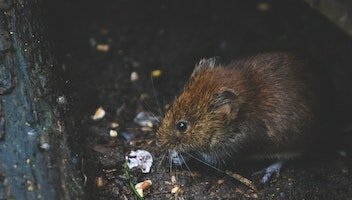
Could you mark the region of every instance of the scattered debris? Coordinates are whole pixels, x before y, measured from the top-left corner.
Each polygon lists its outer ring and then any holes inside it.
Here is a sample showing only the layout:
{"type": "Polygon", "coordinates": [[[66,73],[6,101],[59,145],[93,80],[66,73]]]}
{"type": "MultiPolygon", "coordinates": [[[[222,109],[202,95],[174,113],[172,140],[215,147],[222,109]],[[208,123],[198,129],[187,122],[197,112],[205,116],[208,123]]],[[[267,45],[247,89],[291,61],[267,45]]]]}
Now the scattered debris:
{"type": "Polygon", "coordinates": [[[106,114],[105,110],[101,107],[99,107],[95,112],[93,116],[91,116],[92,119],[96,121],[97,120],[102,119],[105,115],[106,114]]]}
{"type": "Polygon", "coordinates": [[[217,185],[218,183],[219,185],[224,183],[226,181],[224,179],[220,179],[217,181],[217,185]]]}
{"type": "Polygon", "coordinates": [[[177,182],[176,177],[177,176],[173,175],[171,177],[171,183],[174,184],[177,182]]]}
{"type": "Polygon", "coordinates": [[[49,151],[50,147],[49,140],[49,136],[48,132],[43,132],[39,137],[39,145],[41,149],[45,151],[49,151]]]}
{"type": "Polygon", "coordinates": [[[149,173],[152,165],[153,161],[152,155],[147,151],[143,150],[139,150],[135,151],[131,151],[128,156],[125,157],[125,160],[126,158],[128,168],[131,169],[135,167],[137,167],[141,169],[143,173],[149,173]]]}
{"type": "Polygon", "coordinates": [[[97,51],[102,52],[108,52],[110,48],[111,47],[107,44],[97,44],[96,47],[97,51]]]}
{"type": "Polygon", "coordinates": [[[144,192],[142,191],[146,190],[151,187],[152,183],[152,181],[150,180],[145,180],[145,181],[138,183],[135,185],[136,190],[142,198],[143,196],[144,198],[144,192]]]}
{"type": "Polygon", "coordinates": [[[27,190],[31,192],[32,191],[34,191],[35,187],[35,185],[33,181],[27,180],[26,183],[27,190]]]}
{"type": "Polygon", "coordinates": [[[112,137],[117,137],[118,136],[118,132],[115,130],[110,130],[109,135],[112,137]]]}
{"type": "Polygon", "coordinates": [[[103,188],[105,184],[105,182],[103,178],[103,177],[100,176],[96,178],[96,186],[99,188],[103,188]]]}
{"type": "Polygon", "coordinates": [[[225,171],[226,174],[240,182],[251,189],[255,191],[257,191],[257,189],[253,182],[250,180],[238,174],[227,170],[228,171],[225,171]]]}
{"type": "Polygon", "coordinates": [[[137,81],[139,78],[139,77],[138,73],[134,71],[135,72],[132,72],[130,76],[130,80],[133,82],[137,81]]]}
{"type": "Polygon", "coordinates": [[[144,132],[148,132],[153,131],[152,127],[143,127],[140,129],[144,132]]]}
{"type": "Polygon", "coordinates": [[[46,143],[44,143],[40,145],[40,148],[46,151],[48,151],[50,148],[50,144],[46,143]]]}
{"type": "Polygon", "coordinates": [[[112,129],[117,129],[115,128],[119,127],[119,124],[116,122],[112,122],[111,121],[110,126],[112,129]]]}
{"type": "Polygon", "coordinates": [[[174,194],[178,193],[180,191],[180,187],[178,186],[174,186],[176,187],[172,188],[171,193],[174,194]]]}
{"type": "Polygon", "coordinates": [[[62,104],[66,104],[67,102],[67,100],[65,96],[64,95],[57,97],[56,101],[57,99],[57,103],[62,104]]]}
{"type": "Polygon", "coordinates": [[[146,127],[152,128],[155,125],[160,121],[160,117],[159,116],[155,116],[153,113],[149,112],[141,112],[140,111],[134,119],[134,123],[135,122],[141,126],[146,127]]]}
{"type": "Polygon", "coordinates": [[[161,76],[162,72],[161,70],[154,70],[151,72],[151,76],[154,78],[157,78],[161,76]]]}

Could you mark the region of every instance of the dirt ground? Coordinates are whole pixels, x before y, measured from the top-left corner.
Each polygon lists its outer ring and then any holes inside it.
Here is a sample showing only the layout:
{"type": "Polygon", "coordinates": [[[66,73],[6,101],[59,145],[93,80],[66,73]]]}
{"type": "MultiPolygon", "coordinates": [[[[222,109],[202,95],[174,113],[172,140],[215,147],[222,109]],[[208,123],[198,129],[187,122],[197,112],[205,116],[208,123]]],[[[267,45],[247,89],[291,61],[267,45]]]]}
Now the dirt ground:
{"type": "MultiPolygon", "coordinates": [[[[324,17],[301,1],[226,1],[222,0],[166,1],[106,0],[102,1],[72,0],[48,1],[48,25],[60,63],[66,72],[68,96],[71,100],[71,107],[67,114],[73,116],[77,129],[69,138],[76,152],[74,159],[82,173],[88,199],[136,199],[129,187],[122,167],[125,155],[131,150],[145,149],[151,152],[154,158],[154,164],[151,173],[143,174],[136,169],[131,173],[137,182],[149,179],[154,183],[145,193],[145,199],[338,199],[352,199],[352,177],[349,171],[351,164],[348,148],[351,143],[352,107],[348,105],[352,103],[352,40],[324,17]],[[162,117],[158,107],[160,103],[162,112],[182,88],[197,61],[204,57],[220,56],[222,61],[226,62],[248,55],[273,50],[288,50],[309,56],[330,72],[335,87],[335,91],[327,91],[336,97],[336,107],[333,119],[336,126],[336,138],[345,142],[333,143],[340,150],[346,150],[348,157],[342,157],[335,154],[297,160],[287,164],[278,178],[273,178],[270,183],[260,187],[257,176],[253,180],[258,187],[258,191],[254,191],[225,175],[197,163],[190,163],[191,171],[179,168],[170,173],[168,161],[160,162],[163,155],[155,143],[155,128],[148,131],[132,121],[139,111],[151,111],[162,117]],[[106,115],[103,119],[95,121],[90,118],[99,106],[105,109],[106,115]],[[151,79],[150,75],[153,70],[161,70],[162,76],[151,79]],[[132,72],[137,72],[140,79],[132,83],[130,76],[132,72]],[[108,132],[112,129],[118,130],[118,137],[111,137],[108,132]],[[171,189],[180,185],[180,191],[171,195],[171,189]],[[176,184],[171,181],[171,174],[176,174],[176,184]],[[111,128],[112,121],[119,124],[118,128],[111,128]]],[[[264,163],[254,163],[248,166],[241,166],[237,169],[240,174],[251,179],[251,173],[265,167],[264,163]]]]}

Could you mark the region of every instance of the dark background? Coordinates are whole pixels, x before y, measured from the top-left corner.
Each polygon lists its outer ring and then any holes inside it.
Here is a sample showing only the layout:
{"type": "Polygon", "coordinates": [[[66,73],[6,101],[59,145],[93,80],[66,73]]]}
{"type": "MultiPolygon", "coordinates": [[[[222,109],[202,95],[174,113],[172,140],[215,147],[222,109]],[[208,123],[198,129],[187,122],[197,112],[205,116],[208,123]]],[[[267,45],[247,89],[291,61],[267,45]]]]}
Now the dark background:
{"type": "MultiPolygon", "coordinates": [[[[352,129],[352,77],[352,39],[315,10],[302,1],[294,0],[253,1],[207,0],[182,1],[90,0],[47,1],[47,25],[60,63],[66,70],[67,90],[72,103],[67,114],[75,117],[77,128],[76,132],[72,133],[71,142],[77,154],[76,158],[80,168],[87,177],[86,187],[91,199],[127,198],[133,198],[122,175],[121,166],[125,154],[131,149],[143,148],[151,151],[157,163],[160,159],[160,153],[155,146],[154,132],[143,133],[132,121],[137,112],[144,109],[158,112],[154,92],[155,88],[156,99],[163,105],[170,103],[181,89],[192,70],[195,63],[204,57],[220,56],[224,62],[261,52],[284,50],[296,52],[310,57],[330,74],[335,89],[325,91],[335,97],[335,111],[331,114],[336,133],[336,140],[332,143],[339,150],[345,150],[349,147],[352,129]],[[109,124],[112,120],[119,122],[118,133],[126,132],[132,136],[135,143],[126,142],[124,136],[113,140],[109,136],[109,124]],[[95,123],[89,118],[98,106],[103,106],[108,113],[104,120],[95,123]],[[149,74],[154,69],[162,69],[162,76],[154,80],[154,90],[149,74]],[[138,72],[141,79],[134,84],[130,81],[130,74],[134,71],[138,72]],[[108,44],[110,51],[104,52],[97,51],[96,44],[108,44]],[[97,177],[103,177],[104,187],[95,186],[97,177]],[[141,100],[142,93],[150,96],[141,100]],[[123,112],[116,112],[121,107],[123,112]]],[[[336,155],[297,161],[286,167],[279,178],[275,179],[256,194],[227,177],[213,172],[210,176],[206,169],[197,173],[196,180],[190,177],[188,170],[180,170],[178,177],[184,192],[180,195],[186,199],[227,198],[253,198],[258,194],[260,199],[348,199],[352,194],[352,184],[351,175],[345,171],[350,165],[349,158],[340,157],[336,155]],[[218,184],[217,179],[225,179],[225,184],[218,184]]],[[[151,199],[163,199],[171,197],[170,192],[172,185],[167,185],[164,181],[170,181],[167,162],[147,176],[136,174],[139,181],[148,178],[152,179],[153,185],[147,197],[151,199]]],[[[244,169],[244,175],[251,173],[244,169]]],[[[261,166],[249,166],[255,169],[261,166]]]]}

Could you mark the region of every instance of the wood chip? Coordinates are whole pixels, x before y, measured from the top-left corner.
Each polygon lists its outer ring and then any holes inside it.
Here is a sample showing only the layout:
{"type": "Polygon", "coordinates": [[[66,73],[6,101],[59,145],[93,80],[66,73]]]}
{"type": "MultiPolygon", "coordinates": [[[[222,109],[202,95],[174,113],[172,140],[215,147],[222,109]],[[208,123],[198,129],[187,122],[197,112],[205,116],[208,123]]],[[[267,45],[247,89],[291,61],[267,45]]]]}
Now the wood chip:
{"type": "Polygon", "coordinates": [[[235,179],[240,182],[244,185],[255,191],[257,191],[257,189],[253,182],[250,180],[236,173],[234,173],[232,172],[227,170],[225,173],[235,179]]]}

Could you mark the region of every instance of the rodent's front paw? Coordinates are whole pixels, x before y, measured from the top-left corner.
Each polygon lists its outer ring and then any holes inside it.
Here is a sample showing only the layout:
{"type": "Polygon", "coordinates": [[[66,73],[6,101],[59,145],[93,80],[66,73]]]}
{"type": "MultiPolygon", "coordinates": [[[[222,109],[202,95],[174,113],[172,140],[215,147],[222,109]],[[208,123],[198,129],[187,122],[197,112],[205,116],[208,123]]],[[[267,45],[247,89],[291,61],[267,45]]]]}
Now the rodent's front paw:
{"type": "Polygon", "coordinates": [[[268,182],[273,175],[276,174],[278,176],[279,176],[281,169],[284,163],[284,161],[279,161],[272,164],[266,168],[257,172],[254,172],[252,175],[252,176],[263,175],[263,176],[260,181],[260,183],[264,184],[268,182]]]}

